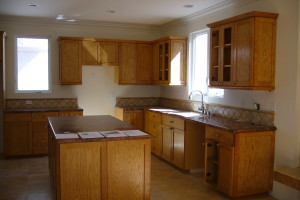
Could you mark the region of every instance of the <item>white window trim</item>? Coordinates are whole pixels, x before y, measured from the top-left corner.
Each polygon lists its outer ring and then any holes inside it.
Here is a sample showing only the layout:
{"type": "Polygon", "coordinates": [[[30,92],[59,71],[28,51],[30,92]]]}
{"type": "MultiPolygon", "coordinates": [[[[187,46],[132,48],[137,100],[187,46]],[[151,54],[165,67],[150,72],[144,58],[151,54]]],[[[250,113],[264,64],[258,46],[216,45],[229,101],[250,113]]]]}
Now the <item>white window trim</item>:
{"type": "Polygon", "coordinates": [[[15,66],[15,74],[14,72],[15,78],[15,82],[14,80],[15,86],[15,93],[51,93],[52,91],[52,75],[51,70],[52,72],[51,61],[51,36],[47,36],[25,35],[15,35],[14,42],[14,48],[15,66]],[[18,51],[17,42],[17,38],[27,38],[44,39],[48,39],[48,86],[49,86],[48,90],[18,90],[18,59],[17,55],[18,51]]]}

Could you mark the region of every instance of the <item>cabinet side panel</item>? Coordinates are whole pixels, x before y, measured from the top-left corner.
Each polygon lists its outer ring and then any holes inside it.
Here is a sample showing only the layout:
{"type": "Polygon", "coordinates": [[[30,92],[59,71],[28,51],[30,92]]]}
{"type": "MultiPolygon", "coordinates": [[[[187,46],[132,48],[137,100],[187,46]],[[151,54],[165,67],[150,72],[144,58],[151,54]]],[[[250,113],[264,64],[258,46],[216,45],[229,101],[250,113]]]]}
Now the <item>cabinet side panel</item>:
{"type": "Polygon", "coordinates": [[[273,175],[274,153],[274,132],[259,132],[255,133],[245,133],[236,135],[235,158],[234,190],[234,196],[239,196],[252,194],[266,192],[270,191],[272,189],[273,175]]]}
{"type": "Polygon", "coordinates": [[[185,130],[185,165],[186,169],[204,168],[204,156],[205,130],[205,126],[197,124],[198,123],[193,123],[186,121],[185,130]]]}
{"type": "Polygon", "coordinates": [[[101,188],[103,188],[102,183],[104,184],[103,177],[104,173],[101,172],[102,167],[103,163],[103,159],[105,155],[106,143],[94,142],[88,142],[84,143],[60,144],[60,171],[61,189],[60,187],[61,195],[61,199],[66,200],[73,199],[71,200],[92,199],[101,199],[105,193],[101,188]]]}
{"type": "Polygon", "coordinates": [[[169,76],[171,80],[170,81],[170,85],[185,85],[186,83],[186,41],[184,40],[171,40],[171,47],[170,68],[170,72],[169,76]]]}
{"type": "Polygon", "coordinates": [[[255,52],[254,50],[255,58],[255,86],[274,86],[274,75],[275,55],[275,42],[276,34],[275,36],[276,26],[275,22],[277,21],[273,19],[257,18],[255,20],[255,52]]]}
{"type": "Polygon", "coordinates": [[[108,199],[112,200],[119,199],[117,200],[140,199],[145,199],[145,200],[150,198],[150,166],[151,162],[150,145],[150,139],[146,140],[134,140],[112,141],[108,142],[107,147],[107,154],[108,184],[107,182],[108,190],[108,199]]]}
{"type": "Polygon", "coordinates": [[[235,39],[236,55],[236,76],[235,78],[237,87],[238,86],[250,86],[253,82],[252,78],[253,74],[253,67],[252,69],[253,61],[253,56],[252,52],[253,44],[253,19],[247,19],[236,23],[236,35],[235,39]]]}

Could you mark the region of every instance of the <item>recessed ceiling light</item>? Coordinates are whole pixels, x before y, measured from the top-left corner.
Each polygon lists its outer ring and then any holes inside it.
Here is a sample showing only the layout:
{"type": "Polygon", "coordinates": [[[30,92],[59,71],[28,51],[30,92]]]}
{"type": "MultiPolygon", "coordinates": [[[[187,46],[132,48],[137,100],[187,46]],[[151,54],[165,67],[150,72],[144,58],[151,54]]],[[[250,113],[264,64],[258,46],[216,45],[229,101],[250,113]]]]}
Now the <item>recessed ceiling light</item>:
{"type": "Polygon", "coordinates": [[[34,3],[27,3],[27,6],[34,7],[40,6],[38,4],[34,3]]]}
{"type": "Polygon", "coordinates": [[[116,11],[114,10],[106,10],[107,13],[116,13],[116,11]]]}
{"type": "Polygon", "coordinates": [[[187,8],[191,8],[195,6],[193,5],[189,5],[191,4],[187,5],[183,5],[183,7],[187,8]]]}

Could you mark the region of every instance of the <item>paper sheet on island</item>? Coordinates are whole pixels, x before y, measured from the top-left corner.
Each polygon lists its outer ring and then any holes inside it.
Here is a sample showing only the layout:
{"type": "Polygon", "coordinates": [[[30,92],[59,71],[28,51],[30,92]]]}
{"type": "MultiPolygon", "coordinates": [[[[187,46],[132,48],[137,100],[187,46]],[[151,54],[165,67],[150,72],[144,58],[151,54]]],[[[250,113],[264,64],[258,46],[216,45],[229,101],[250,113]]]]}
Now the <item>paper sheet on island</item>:
{"type": "Polygon", "coordinates": [[[123,131],[119,131],[129,136],[138,136],[149,135],[147,133],[137,130],[121,130],[123,131]]]}
{"type": "Polygon", "coordinates": [[[103,135],[108,138],[117,137],[127,137],[127,135],[119,131],[113,130],[115,131],[101,131],[100,133],[103,135]]]}
{"type": "Polygon", "coordinates": [[[66,132],[68,133],[59,133],[55,134],[55,138],[58,139],[75,139],[79,138],[78,134],[76,133],[72,133],[66,132]]]}
{"type": "Polygon", "coordinates": [[[97,138],[104,138],[104,136],[98,132],[78,132],[78,134],[82,139],[97,138]]]}

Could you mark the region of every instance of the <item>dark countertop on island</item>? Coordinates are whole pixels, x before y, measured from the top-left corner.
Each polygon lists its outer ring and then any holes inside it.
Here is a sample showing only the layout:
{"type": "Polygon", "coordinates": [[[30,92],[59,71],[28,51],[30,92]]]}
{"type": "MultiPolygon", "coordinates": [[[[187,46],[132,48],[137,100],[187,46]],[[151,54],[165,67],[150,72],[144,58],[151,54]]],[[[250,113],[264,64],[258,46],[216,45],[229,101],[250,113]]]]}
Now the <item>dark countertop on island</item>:
{"type": "MultiPolygon", "coordinates": [[[[51,117],[47,117],[54,136],[57,134],[65,134],[83,132],[95,132],[102,131],[125,130],[136,130],[135,127],[120,120],[112,116],[108,115],[96,115],[92,116],[77,116],[51,117]]],[[[105,140],[128,139],[138,139],[151,138],[149,134],[142,136],[131,136],[120,138],[96,138],[86,139],[76,138],[75,140],[87,141],[94,140],[105,140]]],[[[71,140],[69,139],[63,139],[66,140],[71,140]]]]}

